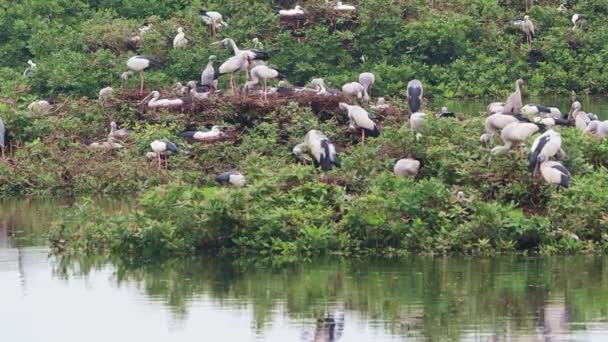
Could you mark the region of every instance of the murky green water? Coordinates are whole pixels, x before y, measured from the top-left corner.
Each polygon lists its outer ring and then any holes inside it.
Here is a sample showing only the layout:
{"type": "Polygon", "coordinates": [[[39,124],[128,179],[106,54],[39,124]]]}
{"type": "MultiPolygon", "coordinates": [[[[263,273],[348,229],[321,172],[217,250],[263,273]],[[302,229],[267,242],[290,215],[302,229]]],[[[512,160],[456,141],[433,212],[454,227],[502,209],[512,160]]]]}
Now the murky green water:
{"type": "MultiPolygon", "coordinates": [[[[143,267],[122,264],[89,256],[74,260],[49,257],[43,242],[48,223],[64,204],[53,202],[13,202],[2,202],[0,218],[0,337],[7,341],[254,341],[384,341],[388,340],[521,341],[608,341],[608,259],[601,257],[566,257],[544,258],[505,257],[497,258],[429,258],[415,257],[399,262],[323,262],[277,270],[205,259],[176,260],[143,267]]],[[[108,210],[120,210],[124,205],[107,204],[108,210]]]]}

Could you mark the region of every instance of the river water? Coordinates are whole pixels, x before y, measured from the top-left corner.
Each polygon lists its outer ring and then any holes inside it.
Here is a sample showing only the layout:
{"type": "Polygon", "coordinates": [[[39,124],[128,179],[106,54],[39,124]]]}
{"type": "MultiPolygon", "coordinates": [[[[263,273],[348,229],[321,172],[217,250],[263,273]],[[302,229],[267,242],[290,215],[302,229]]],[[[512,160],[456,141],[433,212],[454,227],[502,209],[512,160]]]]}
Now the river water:
{"type": "MultiPolygon", "coordinates": [[[[172,260],[143,266],[130,265],[92,256],[73,259],[50,257],[45,244],[49,223],[67,202],[43,201],[3,201],[0,210],[0,339],[7,341],[147,341],[416,341],[608,341],[608,258],[591,256],[538,258],[512,257],[486,258],[443,258],[415,257],[397,262],[325,261],[279,269],[207,259],[172,260]]],[[[108,210],[128,210],[128,206],[112,203],[104,204],[108,210]]]]}

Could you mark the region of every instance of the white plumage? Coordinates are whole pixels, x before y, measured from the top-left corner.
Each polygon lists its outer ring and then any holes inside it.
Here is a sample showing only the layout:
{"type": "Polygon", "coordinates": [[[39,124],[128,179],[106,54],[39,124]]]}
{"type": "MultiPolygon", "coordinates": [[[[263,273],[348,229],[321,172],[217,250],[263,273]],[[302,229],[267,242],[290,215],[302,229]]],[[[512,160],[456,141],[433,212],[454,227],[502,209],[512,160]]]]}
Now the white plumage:
{"type": "Polygon", "coordinates": [[[484,127],[485,133],[481,135],[480,140],[481,144],[487,144],[494,135],[508,125],[514,122],[518,122],[518,119],[510,115],[496,113],[491,115],[486,118],[484,127]]]}
{"type": "Polygon", "coordinates": [[[342,92],[346,95],[353,98],[362,99],[364,95],[364,90],[365,92],[364,86],[358,82],[352,82],[345,84],[342,88],[342,92]]]}
{"type": "Polygon", "coordinates": [[[184,48],[188,45],[188,41],[185,37],[184,29],[182,27],[178,27],[177,31],[177,35],[175,37],[173,41],[173,48],[175,49],[184,48]]]}
{"type": "Polygon", "coordinates": [[[245,176],[238,172],[224,172],[216,177],[216,181],[221,184],[229,184],[236,187],[244,187],[246,184],[246,180],[245,176]]]}
{"type": "Polygon", "coordinates": [[[591,121],[587,113],[581,110],[582,106],[579,101],[575,101],[572,105],[570,110],[569,115],[570,120],[574,120],[576,128],[584,132],[591,121]]]}
{"type": "Polygon", "coordinates": [[[300,5],[296,5],[293,9],[281,10],[279,11],[279,15],[282,17],[300,17],[305,15],[305,13],[304,9],[300,5]]]}
{"type": "Polygon", "coordinates": [[[217,81],[215,78],[215,74],[214,63],[217,58],[214,54],[208,57],[208,62],[206,66],[201,75],[201,84],[205,86],[208,86],[214,89],[217,89],[217,81]]]}
{"type": "Polygon", "coordinates": [[[228,27],[227,23],[223,21],[223,16],[218,12],[214,11],[210,11],[200,10],[199,15],[202,19],[207,25],[212,35],[215,36],[219,30],[223,27],[228,27]]]}
{"type": "Polygon", "coordinates": [[[532,172],[541,163],[559,154],[563,157],[564,153],[561,149],[562,142],[561,135],[557,132],[551,129],[549,129],[535,139],[530,150],[529,161],[529,168],[532,172]]]}
{"type": "Polygon", "coordinates": [[[521,88],[524,84],[524,81],[522,79],[518,79],[515,83],[515,90],[507,99],[501,113],[506,114],[516,114],[520,113],[523,105],[521,90],[521,88]]]}
{"type": "Polygon", "coordinates": [[[594,135],[601,138],[605,138],[608,137],[608,121],[606,121],[592,120],[588,125],[585,131],[585,133],[594,135]]]}
{"type": "Polygon", "coordinates": [[[498,113],[502,113],[505,103],[503,102],[491,102],[487,107],[487,113],[490,114],[498,113]]]}
{"type": "Polygon", "coordinates": [[[248,90],[261,82],[262,82],[264,100],[267,100],[267,80],[277,78],[281,79],[284,77],[277,70],[265,65],[259,65],[251,69],[250,73],[251,81],[246,82],[244,86],[244,91],[246,94],[248,90]]]}
{"type": "Polygon", "coordinates": [[[29,74],[33,71],[37,69],[37,65],[31,60],[28,60],[27,63],[29,66],[24,70],[23,75],[24,76],[29,76],[29,74]]]}
{"type": "Polygon", "coordinates": [[[111,123],[111,127],[110,132],[108,136],[108,139],[122,140],[125,140],[129,138],[132,132],[128,130],[123,128],[118,130],[116,122],[112,121],[111,123]]]}
{"type": "Polygon", "coordinates": [[[425,122],[427,118],[427,114],[422,112],[416,112],[412,114],[411,113],[409,121],[411,130],[412,129],[416,132],[416,136],[418,140],[421,136],[422,129],[425,122]]]}
{"type": "Polygon", "coordinates": [[[247,54],[239,54],[231,57],[222,64],[220,66],[216,75],[216,79],[220,75],[226,74],[230,74],[231,79],[230,80],[232,90],[235,97],[237,94],[237,85],[234,79],[234,73],[241,71],[247,71],[250,63],[249,59],[247,54]]]}
{"type": "Polygon", "coordinates": [[[103,87],[99,92],[98,96],[98,100],[101,104],[105,104],[108,100],[112,98],[114,93],[114,89],[111,87],[103,87]]]}
{"type": "Polygon", "coordinates": [[[337,1],[336,5],[334,7],[335,10],[340,11],[347,11],[345,12],[351,11],[355,11],[357,6],[346,4],[341,3],[343,2],[337,1]]]}
{"type": "Polygon", "coordinates": [[[527,104],[521,108],[521,113],[526,116],[539,116],[544,118],[548,118],[559,119],[563,116],[559,108],[553,107],[546,107],[534,104],[527,104]]]}
{"type": "Polygon", "coordinates": [[[140,73],[140,93],[144,92],[143,91],[144,83],[144,71],[149,68],[153,66],[159,66],[160,64],[159,62],[149,57],[138,55],[132,57],[127,60],[127,66],[131,71],[140,73]]]}
{"type": "Polygon", "coordinates": [[[363,100],[367,102],[369,101],[370,97],[371,89],[373,85],[375,82],[375,75],[372,73],[368,72],[364,72],[359,75],[359,83],[364,87],[363,100]]]}
{"type": "Polygon", "coordinates": [[[222,137],[224,135],[221,129],[221,126],[213,125],[210,131],[190,131],[182,133],[182,136],[199,141],[206,141],[215,140],[222,137]]]}
{"type": "Polygon", "coordinates": [[[410,177],[414,177],[418,174],[420,166],[420,162],[417,160],[409,158],[401,159],[394,165],[394,174],[398,176],[404,177],[405,176],[410,177]]]}
{"type": "Polygon", "coordinates": [[[165,168],[167,168],[167,158],[166,158],[169,154],[178,153],[178,148],[174,143],[167,139],[159,139],[154,141],[149,145],[158,158],[158,164],[160,169],[162,166],[162,157],[165,157],[165,168]]]}
{"type": "Polygon", "coordinates": [[[87,145],[87,148],[94,150],[110,150],[119,149],[123,147],[119,142],[112,138],[108,138],[106,141],[100,142],[92,142],[87,145]]]}
{"type": "Polygon", "coordinates": [[[308,161],[307,154],[313,157],[315,161],[319,164],[324,171],[331,169],[335,165],[339,165],[339,161],[335,147],[324,133],[318,130],[311,130],[305,135],[304,142],[295,146],[293,152],[295,157],[303,161],[308,161]]]}
{"type": "Polygon", "coordinates": [[[29,104],[27,108],[33,113],[39,115],[44,115],[48,114],[52,110],[52,106],[54,103],[54,101],[44,100],[39,100],[33,102],[29,104]]]}
{"type": "Polygon", "coordinates": [[[179,107],[191,102],[191,98],[187,97],[170,99],[166,98],[160,98],[160,93],[157,91],[152,91],[142,102],[148,101],[148,108],[162,108],[179,107]]]}
{"type": "Polygon", "coordinates": [[[572,179],[570,172],[560,163],[555,161],[544,161],[540,166],[540,172],[543,178],[547,183],[556,185],[564,187],[568,187],[572,179]]]}
{"type": "Polygon", "coordinates": [[[531,48],[532,41],[535,35],[535,27],[532,21],[528,15],[526,15],[525,17],[524,15],[524,20],[522,29],[526,36],[529,47],[531,48]]]}
{"type": "Polygon", "coordinates": [[[348,114],[349,124],[350,129],[357,129],[361,130],[362,138],[362,143],[364,143],[366,133],[371,136],[378,136],[380,132],[379,131],[377,125],[370,119],[367,111],[361,107],[356,105],[349,105],[345,103],[340,103],[339,106],[341,110],[346,110],[348,114]]]}
{"type": "Polygon", "coordinates": [[[573,26],[572,30],[576,30],[578,26],[578,28],[582,28],[582,27],[584,20],[584,15],[580,14],[575,14],[572,16],[572,20],[573,26]]]}
{"type": "Polygon", "coordinates": [[[497,146],[492,149],[492,153],[499,154],[507,151],[513,147],[517,146],[526,140],[539,130],[539,127],[535,124],[531,123],[513,122],[504,127],[501,132],[501,137],[504,143],[504,146],[497,146]]]}

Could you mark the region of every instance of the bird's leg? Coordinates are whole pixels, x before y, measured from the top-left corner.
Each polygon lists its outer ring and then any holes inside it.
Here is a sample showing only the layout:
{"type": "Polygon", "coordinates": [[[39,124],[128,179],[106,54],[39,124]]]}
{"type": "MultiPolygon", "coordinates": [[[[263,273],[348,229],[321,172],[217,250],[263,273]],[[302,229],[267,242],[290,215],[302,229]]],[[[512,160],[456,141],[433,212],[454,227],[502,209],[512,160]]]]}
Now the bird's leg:
{"type": "Polygon", "coordinates": [[[263,88],[264,95],[263,93],[264,97],[264,101],[265,103],[269,102],[267,100],[267,82],[265,78],[264,80],[264,90],[263,88]]]}
{"type": "Polygon", "coordinates": [[[231,74],[230,83],[233,94],[233,96],[236,96],[236,92],[234,84],[234,76],[235,75],[231,74]]]}
{"type": "Polygon", "coordinates": [[[161,158],[160,153],[157,153],[158,164],[158,168],[159,170],[162,169],[161,162],[161,158]]]}
{"type": "Polygon", "coordinates": [[[365,141],[365,130],[363,129],[361,129],[362,137],[362,145],[364,145],[365,141]]]}
{"type": "Polygon", "coordinates": [[[142,72],[144,71],[140,72],[140,94],[144,93],[143,92],[144,82],[144,72],[142,72]]]}

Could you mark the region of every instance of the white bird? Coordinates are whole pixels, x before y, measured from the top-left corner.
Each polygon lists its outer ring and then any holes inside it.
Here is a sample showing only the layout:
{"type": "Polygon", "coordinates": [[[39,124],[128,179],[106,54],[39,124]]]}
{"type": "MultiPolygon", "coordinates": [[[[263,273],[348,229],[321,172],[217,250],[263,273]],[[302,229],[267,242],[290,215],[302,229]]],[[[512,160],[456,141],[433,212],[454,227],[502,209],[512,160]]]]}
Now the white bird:
{"type": "Polygon", "coordinates": [[[357,6],[346,4],[341,3],[343,2],[337,1],[335,7],[334,5],[334,10],[340,11],[344,11],[346,12],[350,11],[354,11],[358,8],[355,7],[357,6]]]}
{"type": "Polygon", "coordinates": [[[524,82],[522,79],[518,79],[515,83],[515,90],[507,99],[501,113],[506,114],[519,114],[523,105],[522,97],[521,88],[524,84],[524,82]]]}
{"type": "Polygon", "coordinates": [[[582,106],[579,101],[575,101],[572,105],[570,110],[569,115],[570,120],[574,120],[576,128],[584,132],[591,120],[587,113],[581,110],[582,106]]]}
{"type": "Polygon", "coordinates": [[[125,140],[129,138],[132,132],[130,130],[123,128],[121,129],[117,129],[117,125],[115,121],[111,121],[111,129],[109,134],[108,135],[108,139],[123,140],[125,140]]]}
{"type": "Polygon", "coordinates": [[[568,187],[572,179],[570,172],[560,163],[555,161],[545,161],[543,160],[540,165],[539,169],[542,176],[545,181],[550,184],[554,184],[563,187],[568,187]]]}
{"type": "Polygon", "coordinates": [[[423,96],[423,86],[420,81],[415,79],[409,82],[408,83],[406,91],[407,99],[411,114],[417,112],[420,110],[423,96]]]}
{"type": "Polygon", "coordinates": [[[188,41],[185,37],[184,29],[182,27],[178,27],[177,30],[177,34],[174,39],[173,42],[173,48],[175,49],[184,48],[188,45],[188,41]]]}
{"type": "Polygon", "coordinates": [[[535,28],[533,23],[528,15],[524,16],[524,23],[523,21],[522,31],[526,34],[527,42],[529,46],[530,50],[531,48],[533,38],[534,40],[535,32],[535,28]]]}
{"type": "Polygon", "coordinates": [[[193,101],[203,101],[209,98],[209,97],[213,92],[212,88],[210,86],[200,85],[200,86],[194,81],[190,81],[189,83],[188,81],[189,94],[193,101]]]}
{"type": "Polygon", "coordinates": [[[216,177],[216,181],[222,185],[229,184],[236,187],[244,187],[246,184],[246,180],[245,176],[238,172],[225,172],[220,174],[216,177]]]}
{"type": "Polygon", "coordinates": [[[316,93],[316,95],[321,96],[334,96],[338,94],[335,91],[329,90],[328,87],[325,82],[324,79],[320,78],[315,78],[310,82],[310,86],[316,93]]]}
{"type": "Polygon", "coordinates": [[[131,71],[128,71],[121,73],[120,77],[121,81],[121,88],[124,89],[126,84],[126,83],[131,75],[133,75],[133,72],[131,71]]]}
{"type": "Polygon", "coordinates": [[[423,112],[416,112],[410,115],[410,117],[409,122],[411,130],[412,128],[416,133],[416,139],[420,139],[422,136],[421,132],[425,122],[427,118],[427,114],[423,112]]]}
{"type": "Polygon", "coordinates": [[[147,97],[142,100],[142,104],[148,101],[148,108],[174,108],[183,106],[192,102],[192,98],[188,97],[174,98],[160,98],[160,93],[157,91],[152,91],[147,97]]]}
{"type": "Polygon", "coordinates": [[[136,55],[128,59],[127,64],[128,69],[134,72],[138,72],[140,75],[140,94],[143,93],[144,81],[144,70],[153,67],[159,67],[160,63],[156,60],[150,57],[140,55],[136,55]]]}
{"type": "Polygon", "coordinates": [[[218,30],[221,30],[222,27],[228,27],[227,23],[223,21],[223,16],[219,12],[213,11],[200,10],[199,15],[202,19],[208,26],[210,32],[211,32],[212,36],[216,35],[218,30]]]}
{"type": "Polygon", "coordinates": [[[365,89],[363,85],[358,82],[351,82],[343,85],[342,90],[343,93],[348,96],[353,98],[362,99],[364,95],[365,89]]]}
{"type": "Polygon", "coordinates": [[[492,137],[499,131],[508,125],[514,122],[520,121],[514,116],[496,113],[487,117],[485,121],[484,129],[485,133],[481,135],[480,140],[481,144],[487,144],[492,137]]]}
{"type": "Polygon", "coordinates": [[[109,138],[105,141],[101,142],[86,142],[85,144],[89,149],[96,150],[113,150],[122,148],[123,146],[118,142],[115,139],[109,138]]]}
{"type": "Polygon", "coordinates": [[[343,102],[339,104],[339,108],[347,111],[349,120],[349,128],[357,130],[357,129],[361,130],[361,141],[363,145],[365,141],[365,135],[376,137],[380,134],[379,130],[376,124],[370,119],[367,111],[361,107],[356,105],[349,105],[343,102]]]}
{"type": "Polygon", "coordinates": [[[111,87],[103,87],[99,92],[98,96],[98,100],[103,106],[109,100],[113,97],[114,91],[115,90],[111,87]]]}
{"type": "Polygon", "coordinates": [[[161,139],[155,140],[150,144],[151,149],[157,155],[159,168],[162,168],[162,164],[161,161],[164,157],[165,160],[164,165],[166,170],[168,168],[167,157],[169,154],[178,153],[178,148],[174,143],[167,139],[161,139]]]}
{"type": "Polygon", "coordinates": [[[401,177],[416,177],[419,171],[421,163],[417,160],[409,158],[401,159],[394,165],[394,174],[401,177]]]}
{"type": "Polygon", "coordinates": [[[506,152],[512,148],[517,146],[526,140],[539,130],[539,126],[533,123],[519,122],[513,122],[504,127],[501,132],[501,137],[505,145],[497,146],[492,149],[492,154],[500,154],[506,152]]]}
{"type": "Polygon", "coordinates": [[[217,58],[214,54],[208,57],[208,62],[206,66],[201,75],[201,84],[204,86],[208,86],[212,88],[213,90],[217,89],[217,79],[215,79],[215,74],[214,63],[217,58]]]}
{"type": "Polygon", "coordinates": [[[54,98],[49,98],[45,99],[36,101],[33,102],[28,105],[27,109],[31,111],[32,113],[40,115],[45,115],[49,113],[52,109],[52,107],[55,103],[55,102],[54,98]]]}
{"type": "Polygon", "coordinates": [[[33,71],[37,69],[37,65],[31,60],[28,60],[27,63],[29,66],[24,70],[23,75],[24,76],[29,76],[29,74],[33,71]]]}
{"type": "Polygon", "coordinates": [[[379,97],[375,105],[370,106],[370,110],[371,109],[375,111],[381,111],[389,108],[390,106],[391,105],[387,103],[384,97],[379,97]]]}
{"type": "Polygon", "coordinates": [[[245,82],[244,89],[245,95],[249,89],[258,84],[262,82],[263,89],[263,93],[264,101],[267,101],[267,80],[276,78],[281,80],[286,77],[277,70],[272,68],[265,65],[259,65],[251,69],[250,73],[251,77],[251,81],[245,82]]]}
{"type": "Polygon", "coordinates": [[[334,166],[339,166],[340,163],[337,154],[335,147],[333,144],[325,134],[318,130],[313,129],[306,133],[303,143],[296,145],[293,149],[293,153],[295,157],[303,161],[311,160],[306,155],[311,155],[319,166],[320,165],[323,171],[328,171],[334,166]]]}
{"type": "Polygon", "coordinates": [[[279,13],[280,17],[301,17],[305,15],[305,12],[303,7],[299,5],[297,5],[292,9],[280,10],[279,13]]]}
{"type": "Polygon", "coordinates": [[[375,75],[372,73],[368,72],[364,72],[359,75],[359,83],[364,87],[363,100],[367,102],[369,102],[370,98],[371,90],[372,87],[375,82],[375,75]]]}
{"type": "Polygon", "coordinates": [[[589,134],[591,134],[601,138],[605,138],[608,137],[608,121],[604,121],[594,120],[589,123],[584,132],[584,133],[589,134]]]}
{"type": "Polygon", "coordinates": [[[535,139],[531,148],[528,161],[529,171],[535,171],[540,162],[548,160],[558,154],[563,157],[565,154],[561,148],[562,142],[561,135],[557,132],[551,129],[549,129],[535,139]]]}
{"type": "Polygon", "coordinates": [[[230,74],[230,82],[233,94],[233,96],[237,96],[237,85],[233,75],[237,72],[242,71],[247,72],[250,61],[247,54],[242,54],[231,57],[222,64],[215,73],[214,79],[217,80],[221,76],[226,74],[230,74]]]}
{"type": "Polygon", "coordinates": [[[573,31],[577,29],[577,27],[580,28],[582,28],[585,19],[585,15],[581,14],[574,14],[572,17],[573,28],[572,29],[573,31]]]}
{"type": "Polygon", "coordinates": [[[527,104],[520,109],[522,115],[529,116],[539,116],[544,118],[548,118],[561,119],[562,114],[559,108],[553,107],[546,107],[534,104],[527,104]]]}
{"type": "Polygon", "coordinates": [[[203,131],[195,130],[182,132],[180,136],[190,139],[200,141],[213,141],[220,138],[224,136],[224,134],[221,129],[221,126],[215,125],[208,131],[203,131]]]}
{"type": "Polygon", "coordinates": [[[252,40],[254,48],[255,49],[263,49],[264,47],[263,43],[262,43],[258,37],[254,37],[252,40]]]}
{"type": "Polygon", "coordinates": [[[487,107],[487,114],[502,113],[505,103],[503,102],[491,102],[487,107]]]}

